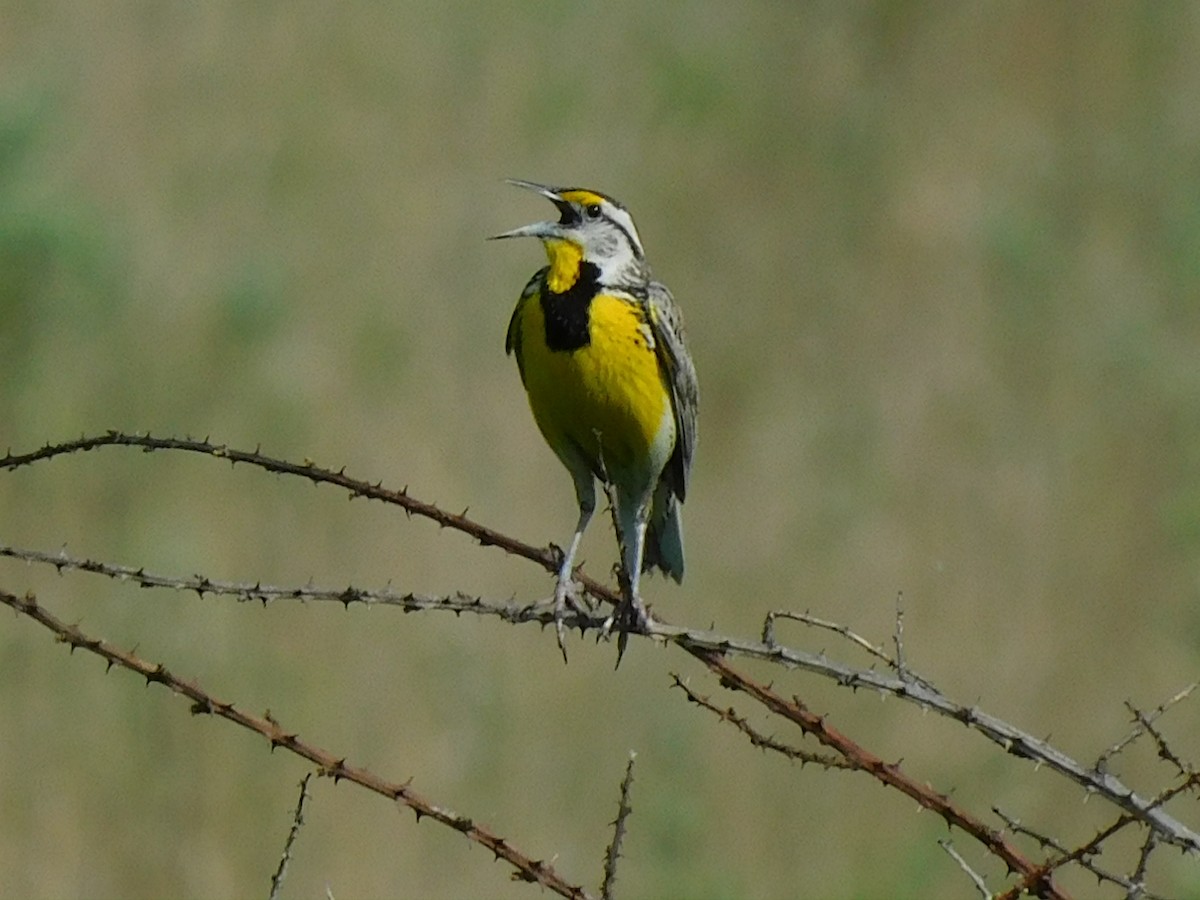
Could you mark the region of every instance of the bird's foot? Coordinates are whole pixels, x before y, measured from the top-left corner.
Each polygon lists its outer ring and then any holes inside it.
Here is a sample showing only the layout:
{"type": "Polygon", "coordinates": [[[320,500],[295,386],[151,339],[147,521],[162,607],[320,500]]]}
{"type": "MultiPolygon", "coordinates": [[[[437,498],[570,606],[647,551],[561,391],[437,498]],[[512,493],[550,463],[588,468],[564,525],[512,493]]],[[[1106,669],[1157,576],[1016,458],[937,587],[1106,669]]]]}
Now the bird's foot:
{"type": "Polygon", "coordinates": [[[625,599],[605,621],[601,629],[601,637],[607,640],[614,628],[617,632],[618,656],[616,666],[619,667],[627,644],[629,633],[645,633],[648,629],[650,621],[648,613],[640,598],[635,595],[625,599]]]}
{"type": "Polygon", "coordinates": [[[581,585],[566,578],[561,578],[557,581],[554,597],[554,610],[553,614],[558,645],[565,663],[567,662],[567,653],[565,645],[565,619],[570,615],[589,616],[592,612],[584,599],[581,585]]]}

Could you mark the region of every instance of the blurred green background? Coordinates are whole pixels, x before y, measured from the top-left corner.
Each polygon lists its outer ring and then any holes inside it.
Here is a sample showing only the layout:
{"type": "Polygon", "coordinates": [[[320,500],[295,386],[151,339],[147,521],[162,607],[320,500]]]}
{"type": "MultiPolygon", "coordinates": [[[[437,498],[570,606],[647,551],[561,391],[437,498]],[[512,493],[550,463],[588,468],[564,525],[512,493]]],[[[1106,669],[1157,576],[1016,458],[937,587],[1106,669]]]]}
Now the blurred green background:
{"type": "MultiPolygon", "coordinates": [[[[902,591],[909,662],[948,691],[1090,760],[1129,730],[1125,699],[1149,709],[1198,676],[1200,656],[1200,8],[1190,4],[576,4],[7,2],[0,4],[0,446],[19,451],[107,428],[197,435],[386,482],[532,542],[565,541],[575,517],[570,481],[537,435],[503,337],[513,302],[543,255],[533,242],[489,244],[486,236],[548,215],[544,202],[502,184],[505,176],[601,188],[631,207],[657,272],[683,303],[701,385],[700,443],[685,515],[689,571],[682,589],[654,578],[646,595],[670,619],[749,636],[770,608],[808,609],[887,642],[902,591]]],[[[640,754],[621,887],[623,897],[965,897],[972,887],[936,843],[945,824],[866,778],[767,758],[668,688],[671,670],[730,702],[691,660],[635,641],[615,674],[613,648],[574,641],[564,668],[550,632],[383,609],[246,604],[147,591],[0,560],[0,588],[35,592],[50,610],[330,749],[488,824],[571,879],[595,886],[628,750],[640,754]]],[[[0,639],[0,897],[265,895],[305,765],[141,682],[59,647],[33,623],[7,615],[0,639]]],[[[204,458],[110,449],[0,475],[0,540],[184,575],[543,599],[552,581],[529,566],[376,504],[204,458]]],[[[531,897],[482,849],[358,790],[318,781],[284,896],[531,897]]],[[[857,739],[985,817],[992,804],[1075,845],[1113,818],[1052,776],[1003,758],[980,738],[895,702],[844,693],[813,677],[761,670],[857,739]]],[[[1160,850],[1149,886],[1168,895],[1200,894],[1200,865],[1160,850]]],[[[1162,722],[1177,749],[1199,762],[1200,707],[1193,698],[1162,722]]],[[[1121,757],[1116,772],[1151,793],[1171,776],[1147,746],[1121,757]]],[[[604,575],[616,557],[607,523],[594,525],[583,549],[592,574],[604,575]]],[[[785,639],[867,664],[834,638],[795,629],[785,639]]],[[[1000,887],[1003,872],[960,834],[957,847],[1000,887]]],[[[1128,872],[1139,844],[1130,834],[1101,863],[1128,872]]],[[[1095,879],[1074,875],[1063,886],[1094,897],[1095,879]]],[[[742,705],[766,731],[795,738],[742,705]]]]}

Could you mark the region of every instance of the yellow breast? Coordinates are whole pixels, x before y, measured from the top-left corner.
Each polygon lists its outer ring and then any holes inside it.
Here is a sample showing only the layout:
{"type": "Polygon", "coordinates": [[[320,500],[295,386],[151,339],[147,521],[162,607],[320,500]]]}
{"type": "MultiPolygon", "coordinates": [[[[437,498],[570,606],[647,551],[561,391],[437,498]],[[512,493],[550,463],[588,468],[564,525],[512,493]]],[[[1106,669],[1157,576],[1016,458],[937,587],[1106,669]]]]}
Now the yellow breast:
{"type": "Polygon", "coordinates": [[[582,452],[594,472],[602,466],[616,482],[648,481],[651,490],[674,447],[674,423],[669,394],[660,371],[651,335],[639,309],[628,301],[601,293],[590,301],[589,344],[571,351],[551,351],[546,345],[544,316],[540,302],[534,297],[525,306],[521,324],[521,342],[525,383],[533,414],[547,442],[568,466],[572,446],[582,452]]]}

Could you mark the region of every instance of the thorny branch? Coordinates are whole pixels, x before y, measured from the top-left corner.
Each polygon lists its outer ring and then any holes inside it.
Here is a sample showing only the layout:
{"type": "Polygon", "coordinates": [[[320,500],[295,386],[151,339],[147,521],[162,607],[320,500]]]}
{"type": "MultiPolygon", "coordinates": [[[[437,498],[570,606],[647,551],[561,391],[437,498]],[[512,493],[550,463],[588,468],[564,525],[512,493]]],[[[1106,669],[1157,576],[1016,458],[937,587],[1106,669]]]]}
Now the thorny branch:
{"type": "Polygon", "coordinates": [[[294,812],[293,819],[280,859],[276,872],[272,875],[271,886],[268,900],[278,900],[292,855],[293,848],[300,831],[304,824],[304,811],[310,796],[308,788],[312,773],[308,772],[300,782],[300,792],[294,812]]]}
{"type": "Polygon", "coordinates": [[[0,459],[0,470],[11,470],[64,455],[112,446],[136,447],[148,452],[171,450],[194,453],[228,461],[233,465],[244,463],[275,473],[302,477],[318,484],[331,484],[347,490],[351,499],[358,497],[377,500],[401,507],[407,514],[426,518],[440,525],[466,533],[484,546],[496,546],[511,554],[529,559],[552,572],[555,566],[554,552],[548,548],[536,548],[472,521],[465,516],[444,512],[435,505],[409,497],[406,488],[392,490],[347,476],[343,469],[335,470],[321,468],[310,461],[296,463],[269,457],[256,451],[241,451],[205,440],[151,437],[153,436],[109,431],[104,434],[53,445],[48,444],[33,453],[15,455],[10,452],[0,459]]]}
{"type": "MultiPolygon", "coordinates": [[[[758,659],[815,673],[855,690],[863,688],[894,696],[963,723],[1016,757],[1032,760],[1072,780],[1090,794],[1100,795],[1123,811],[1114,829],[1136,822],[1148,828],[1146,857],[1157,843],[1169,843],[1193,852],[1200,851],[1200,835],[1161,808],[1172,795],[1198,787],[1196,774],[1155,798],[1143,798],[1106,771],[1104,763],[1130,742],[1148,731],[1163,745],[1151,722],[1174,700],[1147,716],[1138,715],[1136,731],[1088,768],[1045,742],[977,709],[957,703],[908,670],[903,654],[901,623],[897,620],[896,659],[844,628],[808,617],[807,624],[830,627],[886,662],[896,676],[851,667],[825,657],[785,646],[775,641],[773,618],[808,616],[783,612],[770,615],[760,641],[674,626],[651,615],[641,634],[678,646],[713,670],[724,686],[746,694],[837,752],[849,767],[861,769],[906,794],[974,837],[1018,874],[1021,883],[1008,894],[1027,890],[1048,897],[1061,896],[1049,875],[1066,861],[1087,859],[1105,838],[1105,834],[1040,866],[1025,858],[1005,837],[940,794],[862,748],[830,726],[795,697],[788,699],[737,670],[728,662],[731,657],[758,659]]],[[[69,454],[109,446],[140,447],[143,451],[176,450],[210,456],[340,487],[351,494],[400,506],[407,514],[425,518],[554,571],[557,562],[555,549],[533,546],[409,496],[406,490],[392,491],[307,462],[298,464],[201,440],[110,432],[0,459],[0,472],[69,454]]],[[[140,585],[233,596],[241,600],[313,599],[397,605],[406,611],[439,609],[498,617],[512,623],[553,623],[552,609],[545,603],[524,606],[462,595],[431,597],[350,587],[336,591],[311,587],[277,587],[216,581],[203,576],[173,578],[109,564],[0,546],[0,555],[129,580],[140,585]]],[[[614,606],[620,598],[609,588],[578,572],[577,579],[589,595],[614,606]]],[[[604,617],[579,614],[568,622],[585,633],[603,628],[604,617]]],[[[348,777],[344,763],[332,759],[334,777],[348,777]]],[[[1169,757],[1188,775],[1180,759],[1169,757]]],[[[461,819],[449,813],[451,826],[461,819]]],[[[216,708],[201,711],[224,714],[216,708]]]]}
{"type": "Polygon", "coordinates": [[[1106,767],[1109,760],[1118,754],[1140,737],[1146,733],[1146,728],[1142,721],[1143,716],[1146,723],[1152,723],[1164,714],[1168,709],[1186,699],[1200,686],[1200,682],[1193,682],[1150,712],[1139,716],[1135,716],[1136,725],[1130,733],[1108,749],[1097,758],[1094,768],[1103,771],[1106,767]]]}
{"type": "Polygon", "coordinates": [[[747,737],[752,746],[778,753],[791,760],[798,761],[802,764],[815,764],[827,769],[855,769],[856,765],[845,759],[825,754],[819,754],[793,747],[774,738],[760,733],[750,723],[747,718],[740,716],[731,705],[722,711],[711,699],[696,692],[676,673],[672,673],[672,686],[682,690],[690,702],[716,715],[719,720],[729,722],[747,737]]]}
{"type": "MultiPolygon", "coordinates": [[[[869,773],[879,781],[904,793],[923,807],[933,810],[950,825],[961,829],[972,836],[1014,871],[1024,876],[1036,875],[1038,867],[1023,855],[1004,835],[957,805],[946,796],[917,781],[903,771],[898,763],[889,763],[859,745],[826,722],[824,717],[813,712],[797,697],[784,698],[768,686],[735,671],[724,657],[710,651],[688,650],[718,675],[724,687],[744,692],[773,712],[795,723],[805,732],[846,759],[856,768],[869,773]]],[[[1039,897],[1064,897],[1048,878],[1037,878],[1029,889],[1039,897]]]]}
{"type": "Polygon", "coordinates": [[[633,781],[633,770],[637,753],[631,751],[620,787],[617,817],[612,824],[614,831],[613,838],[606,850],[604,864],[604,873],[601,889],[601,900],[612,900],[621,850],[626,833],[626,823],[632,811],[629,798],[633,781]]]}
{"type": "MultiPolygon", "coordinates": [[[[1051,858],[1040,867],[1040,873],[1048,874],[1072,863],[1080,865],[1101,880],[1117,884],[1132,893],[1136,887],[1135,881],[1102,869],[1091,861],[1092,857],[1099,853],[1104,843],[1129,826],[1146,824],[1141,820],[1127,813],[1123,814],[1088,840],[1073,849],[1069,849],[1054,839],[1022,824],[994,807],[992,811],[998,815],[1014,833],[1027,835],[1035,840],[1044,848],[1054,848],[1060,855],[1051,858]]],[[[1155,806],[1161,806],[1177,795],[1200,788],[1200,773],[1193,773],[1178,784],[1161,792],[1152,801],[1155,806]]],[[[1028,875],[1025,880],[999,895],[996,900],[1015,900],[1027,889],[1028,875]]],[[[1141,896],[1149,898],[1154,896],[1141,889],[1141,896]]],[[[1154,836],[1157,832],[1148,828],[1148,836],[1154,836]]]]}
{"type": "Polygon", "coordinates": [[[561,896],[583,900],[590,896],[582,887],[568,883],[548,863],[532,858],[485,826],[434,803],[412,789],[410,780],[402,783],[388,781],[367,769],[348,764],[345,759],[305,741],[295,733],[288,731],[268,713],[260,717],[242,711],[229,702],[217,700],[196,683],[183,681],[160,664],[154,664],[101,640],[87,636],[77,627],[64,623],[46,610],[31,596],[19,597],[0,589],[0,602],[49,629],[72,650],[82,649],[104,659],[110,670],[114,665],[140,675],[149,683],[157,683],[192,701],[191,712],[195,715],[214,715],[259,734],[268,741],[272,750],[280,747],[317,765],[320,774],[338,781],[347,780],[413,810],[418,820],[427,817],[460,832],[470,840],[485,847],[499,859],[503,859],[516,869],[513,877],[540,884],[561,896]]]}
{"type": "Polygon", "coordinates": [[[847,626],[821,618],[806,612],[797,612],[789,610],[774,610],[765,616],[761,642],[769,646],[778,646],[775,624],[777,620],[782,619],[797,621],[809,626],[833,632],[845,638],[862,649],[873,658],[886,664],[889,668],[896,669],[896,663],[881,648],[853,631],[847,626]]]}
{"type": "Polygon", "coordinates": [[[1126,700],[1126,706],[1143,732],[1150,735],[1154,741],[1160,758],[1172,764],[1184,778],[1194,776],[1195,771],[1191,764],[1180,758],[1171,748],[1167,740],[1155,725],[1152,718],[1137,708],[1131,703],[1126,700]]]}
{"type": "MultiPolygon", "coordinates": [[[[1014,833],[1032,838],[1044,849],[1054,849],[1059,855],[1053,865],[1059,869],[1068,862],[1075,862],[1094,875],[1099,881],[1112,883],[1130,892],[1133,888],[1133,881],[1099,866],[1091,859],[1104,842],[1135,820],[1127,816],[1122,816],[1091,839],[1073,850],[1053,838],[1025,825],[996,807],[992,811],[1003,821],[1008,829],[1014,833]]],[[[1023,893],[1023,883],[1012,887],[999,897],[1014,900],[1023,893]]],[[[1154,895],[1142,894],[1148,900],[1157,900],[1154,895]]]]}
{"type": "MultiPolygon", "coordinates": [[[[1110,773],[1087,768],[1045,742],[985,712],[953,702],[925,680],[908,671],[904,677],[891,677],[874,670],[856,669],[820,654],[814,654],[777,643],[772,633],[770,643],[734,638],[701,630],[675,627],[654,619],[646,629],[650,636],[673,642],[710,667],[728,685],[741,689],[750,683],[748,678],[727,665],[715,669],[711,661],[736,656],[772,661],[827,677],[851,689],[872,689],[925,707],[973,728],[1016,757],[1033,760],[1063,774],[1090,792],[1098,794],[1158,831],[1163,840],[1186,849],[1200,850],[1200,835],[1161,810],[1158,803],[1134,793],[1110,773]]],[[[146,586],[234,597],[242,601],[274,602],[283,599],[393,605],[408,611],[437,610],[492,616],[514,624],[533,623],[543,626],[553,624],[553,604],[522,605],[459,594],[439,597],[353,587],[336,589],[311,586],[289,587],[223,581],[198,574],[180,579],[129,567],[71,557],[64,552],[48,553],[0,545],[0,555],[52,566],[60,571],[72,568],[146,586]]],[[[597,633],[604,623],[604,617],[574,614],[567,619],[570,626],[597,633]]],[[[603,599],[615,599],[614,593],[599,585],[592,593],[603,599]]]]}

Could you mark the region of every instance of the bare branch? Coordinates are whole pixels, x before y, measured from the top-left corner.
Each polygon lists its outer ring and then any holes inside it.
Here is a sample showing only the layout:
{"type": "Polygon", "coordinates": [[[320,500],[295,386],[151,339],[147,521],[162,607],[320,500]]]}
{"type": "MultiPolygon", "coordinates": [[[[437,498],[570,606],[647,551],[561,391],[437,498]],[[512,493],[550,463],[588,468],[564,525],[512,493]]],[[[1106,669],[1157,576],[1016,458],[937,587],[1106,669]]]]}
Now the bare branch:
{"type": "Polygon", "coordinates": [[[856,670],[827,658],[780,646],[771,648],[759,643],[731,638],[721,635],[671,627],[652,621],[649,631],[651,635],[669,638],[712,669],[729,685],[737,685],[739,689],[752,682],[724,662],[727,655],[740,655],[771,660],[826,676],[849,688],[869,688],[893,695],[956,720],[979,732],[1015,757],[1033,760],[1072,780],[1089,792],[1097,794],[1154,828],[1164,840],[1190,850],[1200,851],[1200,835],[1158,807],[1156,803],[1139,795],[1111,774],[1088,769],[1050,744],[974,707],[967,707],[950,699],[920,677],[893,678],[871,670],[856,670]]]}
{"type": "Polygon", "coordinates": [[[951,841],[944,839],[940,839],[936,842],[954,859],[969,878],[985,900],[990,900],[992,894],[983,878],[974,870],[954,847],[951,841]]]}
{"type": "Polygon", "coordinates": [[[895,604],[895,622],[893,640],[895,651],[895,668],[903,678],[907,671],[904,652],[903,635],[903,619],[904,613],[902,592],[897,592],[895,604]]]}
{"type": "MultiPolygon", "coordinates": [[[[1145,733],[1145,729],[1139,721],[1130,733],[1108,749],[1098,757],[1094,767],[1102,771],[1106,768],[1108,761],[1122,751],[1145,733]]],[[[1200,682],[1193,682],[1147,714],[1147,719],[1151,722],[1155,721],[1171,708],[1191,695],[1200,686],[1200,682]]]]}
{"type": "Polygon", "coordinates": [[[797,612],[785,610],[777,610],[768,613],[765,618],[761,641],[768,646],[778,646],[775,630],[775,621],[780,618],[799,622],[820,629],[831,631],[845,638],[865,651],[871,656],[883,662],[890,668],[895,669],[896,665],[895,661],[885,653],[881,647],[872,643],[844,625],[817,617],[807,612],[797,612]]]}
{"type": "Polygon", "coordinates": [[[723,657],[706,649],[684,647],[693,655],[706,664],[727,688],[742,691],[772,711],[797,724],[803,731],[837,752],[856,768],[867,772],[883,783],[900,791],[941,816],[950,826],[959,828],[984,845],[987,850],[1005,862],[1008,867],[1033,882],[1028,889],[1038,896],[1048,898],[1064,897],[1047,875],[1038,877],[1039,867],[1030,861],[1001,834],[941,794],[904,773],[898,764],[888,763],[859,745],[826,722],[825,718],[810,711],[798,697],[784,699],[769,687],[733,669],[723,657]]]}
{"type": "Polygon", "coordinates": [[[614,829],[612,841],[606,849],[603,880],[601,887],[601,897],[605,900],[613,900],[614,895],[613,890],[617,875],[617,867],[621,849],[626,833],[626,822],[632,810],[629,800],[633,778],[632,776],[636,753],[631,751],[623,779],[620,786],[620,793],[617,817],[612,824],[614,829]]]}
{"type": "MultiPolygon", "coordinates": [[[[553,604],[548,602],[529,605],[490,600],[462,593],[440,596],[398,592],[388,588],[377,590],[360,588],[350,585],[343,588],[330,588],[308,585],[286,586],[222,580],[198,574],[180,577],[153,573],[145,569],[70,556],[63,550],[55,554],[0,544],[0,556],[53,567],[59,571],[78,571],[100,575],[146,588],[160,588],[204,595],[229,596],[240,602],[260,602],[264,604],[286,600],[298,600],[306,602],[336,602],[348,607],[354,604],[396,606],[407,612],[442,610],[456,614],[470,613],[498,618],[511,624],[535,623],[544,626],[554,622],[553,604]]],[[[563,619],[567,625],[585,630],[596,629],[605,621],[601,617],[572,613],[563,619]]]]}
{"type": "MultiPolygon", "coordinates": [[[[1005,822],[1006,826],[1015,833],[1030,837],[1045,849],[1052,849],[1059,855],[1042,866],[1045,872],[1055,871],[1070,863],[1078,864],[1096,877],[1099,881],[1115,884],[1130,893],[1136,886],[1133,880],[1101,867],[1092,860],[1100,852],[1102,844],[1120,831],[1138,821],[1131,816],[1123,815],[1079,847],[1071,849],[1052,837],[1023,824],[996,807],[992,811],[1005,822]]],[[[1025,890],[1025,883],[1023,882],[998,896],[997,900],[1017,900],[1025,890]]],[[[1145,900],[1166,900],[1157,895],[1146,893],[1143,886],[1141,897],[1145,900]]]]}
{"type": "Polygon", "coordinates": [[[269,900],[278,900],[291,858],[293,846],[301,828],[304,823],[304,810],[310,795],[308,791],[308,786],[312,773],[306,773],[300,784],[300,790],[291,825],[279,862],[277,870],[272,876],[269,900]]]}
{"type": "Polygon", "coordinates": [[[773,751],[802,764],[812,763],[827,769],[856,769],[853,764],[842,758],[824,754],[814,753],[790,746],[774,738],[763,735],[753,728],[746,719],[738,715],[733,706],[722,710],[708,698],[693,691],[676,673],[672,673],[673,685],[683,691],[691,702],[713,713],[722,721],[729,722],[749,738],[752,745],[759,748],[773,751]]]}
{"type": "MultiPolygon", "coordinates": [[[[896,660],[889,660],[882,650],[841,625],[832,628],[887,663],[897,676],[861,669],[776,643],[770,616],[761,642],[676,626],[649,615],[636,631],[654,639],[676,645],[706,665],[729,688],[742,691],[774,713],[790,720],[842,756],[848,764],[913,797],[977,839],[1021,875],[1023,888],[1047,896],[1059,896],[1049,876],[1066,858],[1039,867],[1026,859],[995,832],[938,793],[866,751],[808,710],[798,698],[786,699],[730,666],[728,657],[739,656],[812,672],[853,690],[865,688],[888,694],[954,719],[981,734],[1010,754],[1045,766],[1124,810],[1120,826],[1136,821],[1147,825],[1161,841],[1195,851],[1200,850],[1200,835],[1165,812],[1163,804],[1178,793],[1196,787],[1197,777],[1169,756],[1186,776],[1183,784],[1147,800],[1104,771],[1102,763],[1120,749],[1118,745],[1090,769],[1045,742],[975,708],[958,704],[908,670],[903,658],[902,611],[897,600],[896,660]]],[[[108,446],[137,447],[147,452],[173,450],[200,454],[337,486],[351,494],[400,506],[409,515],[417,515],[534,562],[553,573],[558,559],[552,548],[536,548],[409,496],[406,490],[391,491],[306,462],[300,465],[203,441],[111,433],[52,446],[27,454],[0,458],[0,470],[12,469],[68,454],[108,446]]],[[[553,619],[549,605],[519,606],[469,597],[425,597],[349,587],[337,592],[216,582],[198,575],[191,579],[172,579],[122,567],[77,560],[9,548],[12,557],[130,580],[143,585],[232,595],[241,600],[310,599],[389,603],[407,610],[440,609],[494,616],[510,622],[550,623],[553,619]]],[[[578,572],[578,578],[588,595],[616,606],[621,599],[614,591],[578,572]]],[[[604,620],[581,615],[571,624],[585,630],[604,627],[604,620]]],[[[1137,734],[1147,733],[1150,716],[1139,722],[1137,734]]],[[[1068,854],[1078,860],[1087,855],[1086,846],[1068,854]]],[[[340,769],[326,773],[345,778],[340,769]]],[[[628,635],[619,634],[619,650],[628,635]]],[[[86,637],[71,645],[84,646],[86,637]]],[[[265,728],[278,728],[267,719],[265,728]]]]}
{"type": "Polygon", "coordinates": [[[409,497],[405,489],[397,491],[347,476],[344,471],[321,468],[310,461],[299,464],[266,456],[258,451],[242,451],[208,441],[189,438],[158,438],[148,435],[109,431],[101,435],[85,436],[73,441],[46,445],[34,452],[14,455],[10,452],[0,459],[0,470],[12,470],[65,455],[113,446],[139,448],[145,452],[166,451],[181,451],[229,461],[233,465],[243,463],[276,473],[301,477],[318,484],[331,484],[347,490],[351,498],[362,497],[401,507],[408,514],[428,519],[445,528],[450,528],[467,534],[485,546],[495,546],[510,554],[531,560],[550,572],[555,570],[554,552],[548,548],[536,548],[474,522],[465,516],[445,512],[434,505],[409,497]]]}
{"type": "Polygon", "coordinates": [[[1160,758],[1172,764],[1183,777],[1190,777],[1195,771],[1191,765],[1180,758],[1172,749],[1164,736],[1153,723],[1153,719],[1134,706],[1127,700],[1126,706],[1143,732],[1149,734],[1155,742],[1158,754],[1160,758]]]}
{"type": "Polygon", "coordinates": [[[127,669],[192,701],[191,713],[217,716],[264,737],[273,749],[281,747],[316,764],[321,775],[354,783],[414,811],[418,820],[427,817],[457,831],[513,866],[515,878],[540,884],[561,896],[583,900],[590,896],[582,887],[568,883],[547,862],[535,860],[486,827],[428,800],[413,790],[408,783],[389,782],[367,769],[351,765],[342,758],[307,742],[285,729],[268,714],[260,717],[243,712],[230,703],[217,700],[195,683],[184,682],[160,664],[152,664],[129,652],[123,651],[102,640],[89,637],[75,626],[66,624],[41,607],[32,596],[18,597],[0,589],[0,602],[49,629],[72,650],[82,649],[104,659],[109,665],[127,669]]]}
{"type": "Polygon", "coordinates": [[[1159,842],[1156,834],[1152,831],[1148,831],[1145,841],[1140,851],[1138,861],[1133,873],[1128,891],[1128,895],[1131,900],[1144,900],[1153,896],[1146,891],[1145,883],[1150,857],[1158,846],[1159,842]]]}
{"type": "MultiPolygon", "coordinates": [[[[705,663],[714,655],[722,658],[733,655],[768,661],[818,674],[852,690],[871,689],[897,697],[950,718],[972,728],[1014,756],[1031,760],[1064,775],[1092,794],[1098,795],[1153,827],[1165,841],[1192,850],[1200,850],[1200,835],[1158,807],[1162,804],[1139,796],[1110,773],[1085,767],[1050,744],[976,708],[964,706],[948,698],[926,680],[910,670],[902,677],[892,677],[872,669],[856,669],[826,657],[779,644],[742,639],[712,632],[673,626],[651,616],[644,629],[648,636],[676,644],[705,663]]],[[[75,569],[146,586],[234,596],[240,600],[267,601],[289,599],[337,601],[347,606],[356,602],[395,605],[407,611],[436,609],[490,616],[515,624],[534,623],[543,626],[554,623],[552,604],[524,605],[491,601],[465,595],[437,597],[353,588],[280,587],[222,581],[201,575],[179,578],[148,573],[143,569],[72,558],[62,552],[54,554],[0,545],[0,555],[53,566],[58,570],[75,569]]],[[[607,619],[575,613],[566,618],[571,627],[602,633],[607,619]]],[[[617,596],[593,581],[588,592],[616,604],[617,596]]],[[[805,614],[783,613],[781,617],[823,623],[805,614]]],[[[742,676],[729,667],[725,676],[735,682],[742,676]]],[[[854,634],[849,629],[829,623],[839,633],[854,634]]]]}

